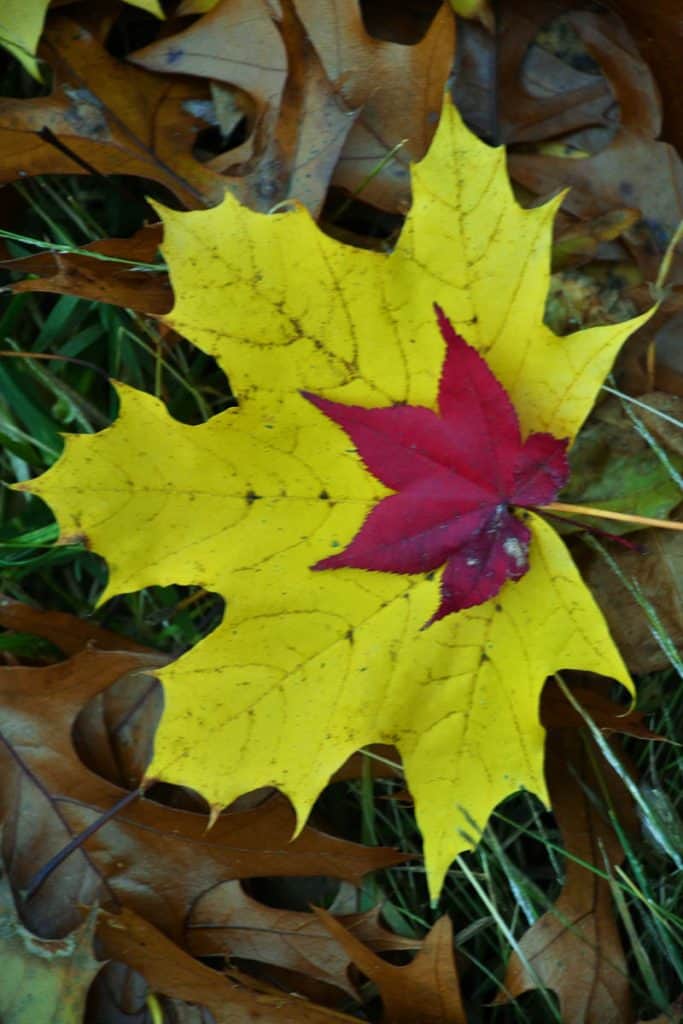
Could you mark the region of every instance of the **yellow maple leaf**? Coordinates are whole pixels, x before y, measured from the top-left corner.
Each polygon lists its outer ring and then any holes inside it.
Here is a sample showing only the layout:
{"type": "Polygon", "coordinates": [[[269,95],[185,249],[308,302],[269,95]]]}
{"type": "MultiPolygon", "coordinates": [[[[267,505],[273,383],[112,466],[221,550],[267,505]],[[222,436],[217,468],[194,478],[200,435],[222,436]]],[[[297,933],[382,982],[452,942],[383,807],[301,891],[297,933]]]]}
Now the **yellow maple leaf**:
{"type": "MultiPolygon", "coordinates": [[[[45,18],[50,0],[2,0],[0,7],[0,45],[19,61],[26,71],[40,82],[42,78],[35,54],[43,29],[45,18]]],[[[126,0],[126,2],[162,19],[164,15],[159,0],[126,0]]]]}
{"type": "Polygon", "coordinates": [[[348,544],[378,500],[390,493],[366,470],[345,433],[301,396],[300,389],[368,407],[407,403],[434,408],[445,347],[431,308],[438,302],[504,385],[519,414],[523,432],[549,431],[558,437],[575,436],[620,345],[645,317],[557,338],[542,322],[548,282],[551,227],[559,200],[525,211],[512,199],[503,149],[491,149],[472,135],[448,102],[430,152],[413,170],[413,204],[395,251],[385,254],[356,249],[325,236],[302,207],[268,216],[251,212],[229,196],[213,210],[184,213],[164,210],[165,248],[177,301],[168,323],[218,360],[228,374],[240,405],[195,428],[174,421],[159,400],[120,385],[120,416],[111,427],[94,436],[68,436],[63,459],[29,487],[53,506],[65,540],[76,532],[109,561],[110,579],[104,598],[152,585],[200,584],[227,597],[225,620],[209,637],[160,673],[166,696],[150,775],[198,789],[217,808],[255,787],[275,785],[290,797],[301,824],[330,775],[351,752],[371,742],[395,743],[401,753],[423,836],[431,892],[437,894],[448,866],[501,799],[523,786],[547,800],[542,764],[544,733],[537,716],[545,676],[564,667],[600,672],[633,687],[603,619],[558,535],[534,514],[528,571],[518,582],[507,582],[495,598],[420,629],[439,605],[439,574],[413,576],[348,569],[312,572],[310,566],[348,544]]]}

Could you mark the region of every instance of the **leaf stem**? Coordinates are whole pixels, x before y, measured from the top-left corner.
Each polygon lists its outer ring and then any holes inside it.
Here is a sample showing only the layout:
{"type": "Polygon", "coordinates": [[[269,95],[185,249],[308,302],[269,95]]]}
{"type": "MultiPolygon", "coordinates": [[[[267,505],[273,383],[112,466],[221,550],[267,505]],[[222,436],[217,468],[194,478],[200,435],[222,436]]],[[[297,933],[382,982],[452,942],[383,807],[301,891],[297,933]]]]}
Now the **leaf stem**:
{"type": "Polygon", "coordinates": [[[580,505],[558,502],[554,502],[543,506],[538,506],[538,511],[579,514],[623,522],[628,522],[640,525],[683,531],[683,522],[679,522],[635,515],[580,505]]]}

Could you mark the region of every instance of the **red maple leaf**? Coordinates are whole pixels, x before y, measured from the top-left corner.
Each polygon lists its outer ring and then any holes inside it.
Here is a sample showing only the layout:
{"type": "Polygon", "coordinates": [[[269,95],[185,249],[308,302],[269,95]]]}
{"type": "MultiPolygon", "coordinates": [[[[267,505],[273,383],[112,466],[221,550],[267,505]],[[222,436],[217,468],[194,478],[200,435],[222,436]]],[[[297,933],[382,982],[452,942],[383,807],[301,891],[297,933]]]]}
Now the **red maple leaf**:
{"type": "Polygon", "coordinates": [[[427,625],[450,613],[482,603],[495,595],[507,579],[519,580],[527,570],[530,530],[512,511],[551,503],[568,478],[567,441],[546,433],[533,433],[523,442],[517,415],[507,393],[480,355],[454,329],[442,310],[435,305],[438,324],[447,347],[438,392],[438,413],[424,407],[399,405],[383,409],[340,404],[305,391],[301,394],[347,432],[369,472],[396,493],[376,504],[351,542],[342,552],[317,562],[312,569],[352,568],[410,574],[432,571],[446,564],[441,583],[441,603],[427,625]]]}

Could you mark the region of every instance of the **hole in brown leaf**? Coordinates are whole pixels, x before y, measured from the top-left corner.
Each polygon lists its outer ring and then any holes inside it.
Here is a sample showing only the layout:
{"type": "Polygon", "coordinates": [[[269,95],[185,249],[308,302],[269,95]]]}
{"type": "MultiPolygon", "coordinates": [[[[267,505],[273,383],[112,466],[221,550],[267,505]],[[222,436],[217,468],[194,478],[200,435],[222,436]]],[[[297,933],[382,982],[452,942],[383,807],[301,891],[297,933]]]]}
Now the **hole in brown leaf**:
{"type": "MultiPolygon", "coordinates": [[[[592,108],[586,107],[585,123],[565,134],[549,134],[543,140],[544,152],[556,156],[576,157],[593,155],[608,146],[618,129],[620,119],[619,107],[599,62],[583,40],[581,32],[581,11],[573,19],[563,16],[553,18],[541,28],[525,54],[519,73],[520,82],[524,91],[540,104],[551,104],[565,95],[569,109],[582,93],[598,88],[601,78],[605,86],[602,98],[596,97],[592,108]]],[[[519,145],[519,152],[536,151],[536,146],[519,145]]]]}
{"type": "Polygon", "coordinates": [[[38,81],[31,76],[13,56],[3,50],[0,54],[0,96],[24,99],[34,98],[49,95],[52,90],[52,72],[48,65],[41,63],[40,70],[44,81],[38,81]]]}
{"type": "Polygon", "coordinates": [[[164,782],[156,782],[145,793],[145,798],[172,808],[197,813],[208,816],[210,811],[208,803],[196,790],[164,782]]]}
{"type": "Polygon", "coordinates": [[[272,908],[293,910],[304,912],[310,911],[311,904],[325,907],[330,906],[338,892],[341,884],[338,880],[323,876],[304,876],[299,878],[271,877],[252,879],[245,883],[244,888],[252,898],[272,908]]]}
{"type": "Polygon", "coordinates": [[[230,127],[230,131],[226,135],[218,123],[202,129],[198,134],[193,147],[193,156],[203,164],[214,157],[218,157],[223,153],[227,153],[243,143],[249,137],[249,123],[246,114],[236,120],[236,124],[230,127]]]}
{"type": "Polygon", "coordinates": [[[440,0],[407,0],[399,5],[393,0],[359,0],[364,24],[368,33],[375,38],[409,45],[418,43],[426,34],[432,21],[441,5],[440,0]]]}
{"type": "Polygon", "coordinates": [[[160,681],[145,673],[133,672],[122,677],[87,703],[76,718],[72,733],[72,740],[77,754],[89,769],[113,783],[127,789],[132,789],[138,786],[151,759],[154,733],[162,712],[163,698],[160,681]]]}
{"type": "Polygon", "coordinates": [[[361,196],[352,196],[345,190],[333,187],[329,191],[323,209],[320,226],[326,233],[339,240],[364,248],[386,251],[398,236],[404,220],[403,216],[383,211],[363,201],[361,196]]]}
{"type": "Polygon", "coordinates": [[[198,134],[192,149],[193,156],[201,162],[205,162],[213,157],[229,151],[242,144],[248,136],[248,124],[246,116],[242,116],[228,136],[224,135],[218,124],[202,129],[198,134]]]}
{"type": "Polygon", "coordinates": [[[119,15],[114,21],[106,36],[104,46],[112,56],[123,59],[129,54],[150,44],[156,40],[162,30],[163,24],[154,16],[136,7],[123,4],[119,15]]]}

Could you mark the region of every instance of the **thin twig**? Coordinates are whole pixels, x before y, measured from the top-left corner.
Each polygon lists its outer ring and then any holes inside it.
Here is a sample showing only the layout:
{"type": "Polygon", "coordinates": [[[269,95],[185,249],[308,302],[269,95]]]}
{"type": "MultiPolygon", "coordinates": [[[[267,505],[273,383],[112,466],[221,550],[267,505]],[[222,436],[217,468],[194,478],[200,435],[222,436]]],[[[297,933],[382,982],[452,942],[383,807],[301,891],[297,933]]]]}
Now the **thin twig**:
{"type": "Polygon", "coordinates": [[[648,517],[580,505],[558,502],[554,502],[547,505],[537,507],[539,511],[577,514],[623,522],[633,523],[645,527],[650,526],[679,531],[683,531],[683,522],[679,522],[648,517]]]}

